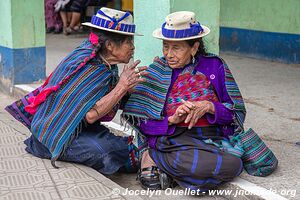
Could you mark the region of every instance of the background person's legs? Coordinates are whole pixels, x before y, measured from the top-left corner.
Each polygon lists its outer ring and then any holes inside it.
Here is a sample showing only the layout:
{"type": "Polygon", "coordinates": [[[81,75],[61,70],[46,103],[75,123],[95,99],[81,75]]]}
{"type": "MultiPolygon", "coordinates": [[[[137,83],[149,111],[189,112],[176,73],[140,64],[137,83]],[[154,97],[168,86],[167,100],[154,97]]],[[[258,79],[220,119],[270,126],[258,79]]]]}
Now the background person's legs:
{"type": "Polygon", "coordinates": [[[68,35],[67,28],[69,26],[71,19],[72,15],[70,11],[70,7],[72,2],[72,0],[64,7],[64,8],[60,10],[60,13],[59,11],[63,24],[63,33],[66,35],[68,35]]]}
{"type": "Polygon", "coordinates": [[[68,24],[67,12],[63,11],[60,11],[60,15],[63,23],[63,32],[66,36],[68,34],[66,30],[67,30],[68,24]]]}
{"type": "Polygon", "coordinates": [[[79,30],[81,17],[81,13],[76,12],[72,12],[71,22],[70,23],[69,28],[76,31],[79,30]]]}
{"type": "Polygon", "coordinates": [[[68,29],[67,27],[67,32],[70,34],[76,31],[76,32],[81,31],[81,16],[83,12],[84,14],[85,9],[87,6],[89,2],[89,0],[73,0],[70,6],[70,10],[72,13],[72,15],[70,23],[68,29]]]}
{"type": "Polygon", "coordinates": [[[67,26],[69,26],[71,22],[72,18],[72,13],[73,12],[69,11],[67,13],[67,26]]]}

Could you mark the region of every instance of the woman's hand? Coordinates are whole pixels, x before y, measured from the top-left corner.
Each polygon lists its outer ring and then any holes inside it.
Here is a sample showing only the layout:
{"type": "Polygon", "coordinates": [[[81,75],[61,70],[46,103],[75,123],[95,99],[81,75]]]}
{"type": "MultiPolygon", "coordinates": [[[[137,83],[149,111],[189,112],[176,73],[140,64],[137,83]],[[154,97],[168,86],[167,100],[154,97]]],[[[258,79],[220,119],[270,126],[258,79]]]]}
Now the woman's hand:
{"type": "Polygon", "coordinates": [[[213,103],[209,101],[205,100],[204,101],[192,102],[191,103],[195,106],[193,110],[188,114],[185,120],[185,123],[189,123],[188,129],[191,129],[204,114],[209,113],[214,114],[215,111],[213,103]]]}
{"type": "Polygon", "coordinates": [[[125,65],[122,72],[120,76],[119,82],[118,82],[117,86],[123,88],[126,92],[129,91],[130,91],[138,84],[145,81],[146,80],[141,77],[148,74],[149,73],[144,71],[148,68],[145,66],[137,68],[136,67],[140,62],[140,60],[137,60],[132,64],[128,66],[129,65],[125,65]]]}
{"type": "Polygon", "coordinates": [[[187,116],[186,114],[184,115],[180,115],[179,117],[179,115],[175,113],[175,114],[169,117],[168,118],[169,125],[181,123],[183,121],[184,121],[187,116]]]}
{"type": "Polygon", "coordinates": [[[138,60],[133,63],[133,64],[129,66],[125,65],[122,73],[120,76],[119,82],[115,88],[107,94],[97,101],[93,108],[89,111],[87,113],[85,117],[86,121],[90,124],[94,123],[97,120],[101,118],[111,111],[113,108],[124,96],[129,91],[135,86],[139,83],[144,81],[146,80],[140,77],[148,74],[148,73],[144,71],[148,68],[146,67],[141,67],[137,69],[139,70],[135,70],[135,67],[141,62],[138,60]]]}
{"type": "Polygon", "coordinates": [[[194,108],[195,107],[192,103],[188,101],[184,101],[184,103],[178,107],[173,115],[168,118],[169,123],[172,124],[177,124],[185,120],[188,114],[191,113],[191,112],[194,108]]]}

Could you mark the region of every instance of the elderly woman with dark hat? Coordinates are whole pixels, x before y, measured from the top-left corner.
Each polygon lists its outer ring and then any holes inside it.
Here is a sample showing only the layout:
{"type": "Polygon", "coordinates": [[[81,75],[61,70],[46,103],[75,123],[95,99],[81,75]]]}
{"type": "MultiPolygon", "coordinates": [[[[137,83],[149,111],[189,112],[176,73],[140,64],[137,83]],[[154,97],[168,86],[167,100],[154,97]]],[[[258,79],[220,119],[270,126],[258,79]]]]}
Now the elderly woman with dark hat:
{"type": "Polygon", "coordinates": [[[163,40],[163,57],[154,59],[154,63],[146,70],[149,74],[145,75],[146,81],[138,85],[126,104],[122,116],[127,122],[133,126],[138,133],[137,141],[142,152],[141,161],[141,167],[138,178],[143,188],[156,189],[165,189],[171,186],[172,180],[182,187],[197,190],[206,191],[232,179],[240,174],[243,168],[241,159],[227,151],[221,150],[216,144],[224,143],[228,144],[228,136],[234,134],[243,124],[245,113],[243,100],[236,83],[228,67],[222,59],[217,56],[206,53],[202,38],[210,32],[209,28],[198,23],[193,12],[182,11],[170,14],[166,18],[166,22],[158,29],[153,32],[154,37],[163,40]]]}
{"type": "Polygon", "coordinates": [[[53,72],[46,82],[42,91],[30,100],[30,104],[25,107],[26,111],[34,116],[31,125],[32,136],[25,141],[27,152],[42,158],[51,158],[53,166],[56,160],[60,160],[79,163],[89,166],[104,174],[111,174],[121,169],[135,170],[136,147],[132,144],[132,137],[115,136],[100,122],[112,120],[120,104],[122,98],[136,85],[144,81],[141,76],[146,75],[144,71],[147,67],[136,68],[140,61],[124,67],[123,72],[118,77],[118,63],[128,63],[132,57],[134,52],[133,37],[135,33],[135,27],[130,13],[102,7],[92,18],[90,23],[82,23],[87,26],[92,27],[90,35],[86,40],[63,60],[53,72]]]}

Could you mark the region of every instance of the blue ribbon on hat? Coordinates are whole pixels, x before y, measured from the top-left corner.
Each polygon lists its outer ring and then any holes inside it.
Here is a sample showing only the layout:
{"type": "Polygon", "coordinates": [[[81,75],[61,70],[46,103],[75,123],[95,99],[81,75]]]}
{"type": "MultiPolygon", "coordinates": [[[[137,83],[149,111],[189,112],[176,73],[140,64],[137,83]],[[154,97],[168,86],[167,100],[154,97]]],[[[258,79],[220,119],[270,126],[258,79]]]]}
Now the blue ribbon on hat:
{"type": "Polygon", "coordinates": [[[174,30],[172,30],[165,28],[166,23],[165,22],[162,26],[162,35],[167,38],[183,38],[190,37],[198,35],[198,34],[203,32],[203,28],[201,26],[199,22],[192,24],[190,22],[190,28],[186,29],[174,30]]]}
{"type": "Polygon", "coordinates": [[[120,22],[132,14],[128,13],[130,12],[126,12],[121,18],[117,20],[116,18],[106,15],[103,11],[99,10],[98,9],[98,14],[106,17],[111,20],[107,20],[99,17],[95,15],[93,15],[91,20],[91,24],[105,28],[114,30],[123,31],[121,32],[135,33],[135,25],[133,24],[128,24],[118,23],[120,22]]]}

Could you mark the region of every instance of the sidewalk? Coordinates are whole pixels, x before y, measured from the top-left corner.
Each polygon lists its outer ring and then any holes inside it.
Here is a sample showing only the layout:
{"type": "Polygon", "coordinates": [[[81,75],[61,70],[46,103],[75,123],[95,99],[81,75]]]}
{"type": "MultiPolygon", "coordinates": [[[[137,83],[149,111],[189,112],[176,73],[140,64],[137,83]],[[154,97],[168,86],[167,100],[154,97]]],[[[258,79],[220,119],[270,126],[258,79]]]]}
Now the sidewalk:
{"type": "MultiPolygon", "coordinates": [[[[300,199],[300,146],[295,146],[300,139],[300,66],[263,61],[237,56],[221,55],[229,65],[245,99],[247,110],[246,127],[251,127],[258,132],[265,142],[273,150],[279,161],[279,167],[276,172],[266,178],[249,176],[245,172],[231,183],[222,188],[242,194],[237,196],[231,195],[200,196],[200,199],[300,199]],[[257,195],[248,195],[252,192],[257,195]]],[[[49,161],[33,157],[25,152],[23,141],[29,134],[28,130],[9,116],[3,109],[8,104],[14,100],[0,92],[0,195],[0,199],[149,199],[149,195],[115,195],[117,190],[124,191],[128,189],[137,190],[141,189],[135,180],[136,174],[116,174],[106,177],[90,168],[72,163],[58,162],[60,169],[53,169],[49,161]]],[[[82,36],[74,36],[68,37],[60,35],[47,35],[47,75],[51,72],[61,59],[74,47],[78,45],[83,38],[82,36]]],[[[175,200],[194,199],[194,196],[167,195],[163,192],[162,195],[155,195],[150,199],[170,199],[175,200]]],[[[28,86],[34,88],[39,84],[28,86]]],[[[113,120],[118,123],[118,119],[113,120]]],[[[27,87],[21,86],[23,89],[27,87]]]]}
{"type": "MultiPolygon", "coordinates": [[[[131,199],[130,197],[117,194],[113,191],[124,190],[120,186],[96,171],[90,168],[81,165],[63,162],[56,162],[60,169],[54,169],[49,160],[35,157],[25,151],[24,139],[30,135],[29,131],[22,125],[17,122],[7,113],[3,110],[5,106],[14,100],[0,92],[0,200],[19,200],[23,199],[34,200],[57,200],[92,199],[96,200],[103,199],[131,199]]],[[[136,199],[142,199],[137,196],[136,199]]]]}

